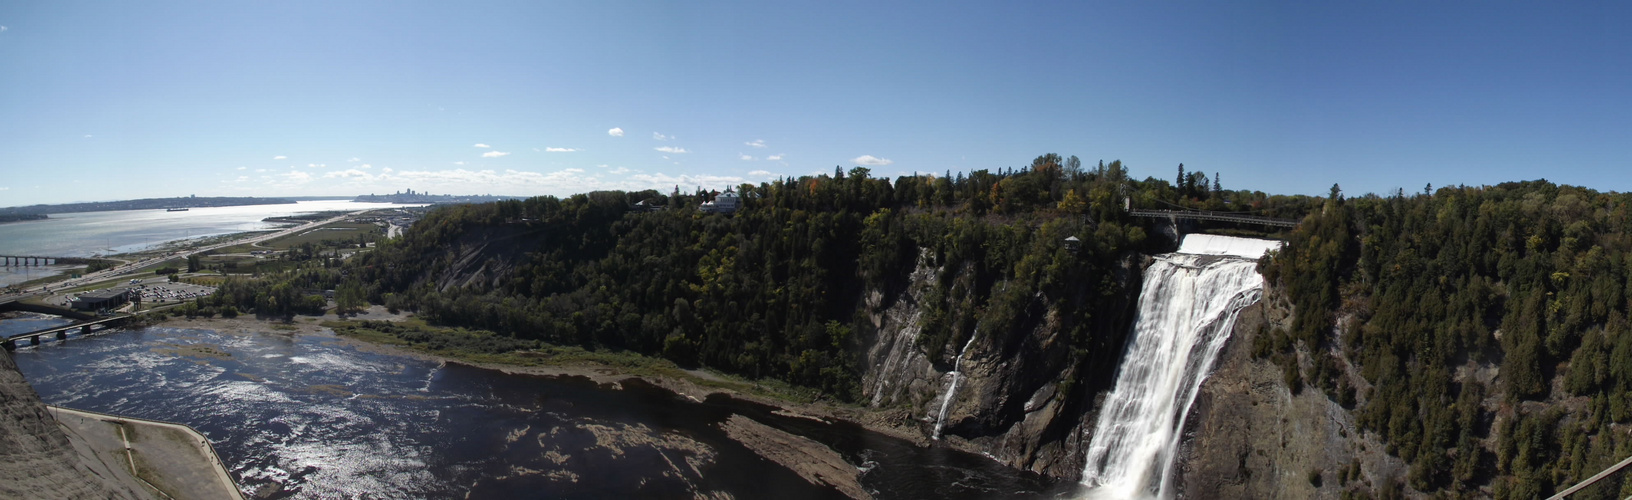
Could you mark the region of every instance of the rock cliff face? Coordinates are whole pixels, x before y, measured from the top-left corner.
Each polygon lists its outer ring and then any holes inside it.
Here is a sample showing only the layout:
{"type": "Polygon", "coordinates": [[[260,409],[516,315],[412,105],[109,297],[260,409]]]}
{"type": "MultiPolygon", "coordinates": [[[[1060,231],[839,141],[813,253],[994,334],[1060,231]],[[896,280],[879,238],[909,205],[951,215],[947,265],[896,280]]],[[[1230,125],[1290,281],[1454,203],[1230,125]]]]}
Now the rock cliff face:
{"type": "MultiPolygon", "coordinates": [[[[932,438],[956,364],[961,374],[954,397],[947,406],[939,444],[988,455],[1008,465],[1072,481],[1080,476],[1097,396],[1111,384],[1137,290],[1139,266],[1134,259],[1124,263],[1120,284],[1129,291],[1125,304],[1106,309],[1120,312],[1106,315],[1095,328],[1115,339],[1110,355],[1089,359],[1073,351],[1059,323],[1059,312],[1043,306],[1042,296],[1033,301],[1022,332],[978,332],[964,352],[953,352],[964,345],[947,346],[947,352],[929,353],[919,343],[921,320],[931,282],[942,270],[926,266],[922,257],[918,268],[913,272],[906,290],[881,312],[872,315],[873,330],[864,356],[863,389],[873,408],[903,408],[925,438],[932,438]],[[1104,383],[1080,383],[1080,379],[1104,383]]],[[[875,293],[868,298],[869,310],[877,311],[884,298],[875,293]]]]}
{"type": "Polygon", "coordinates": [[[9,353],[0,349],[0,498],[83,499],[121,499],[154,498],[119,464],[106,463],[95,457],[94,452],[75,445],[48,412],[36,393],[19,372],[9,353]]]}
{"type": "MultiPolygon", "coordinates": [[[[1344,490],[1399,491],[1406,465],[1389,454],[1374,434],[1357,431],[1352,412],[1313,387],[1293,394],[1277,365],[1251,355],[1255,338],[1273,328],[1289,326],[1291,306],[1279,290],[1268,288],[1262,301],[1243,310],[1210,375],[1203,384],[1187,421],[1177,463],[1177,484],[1182,498],[1339,498],[1344,490]]],[[[948,406],[939,444],[985,454],[1011,466],[1067,480],[1079,480],[1102,393],[1113,383],[1121,351],[1121,340],[1110,362],[1085,362],[1073,354],[1057,323],[1058,312],[1038,306],[1027,332],[981,332],[963,355],[957,392],[948,406]]],[[[874,293],[868,300],[874,326],[864,358],[864,390],[872,407],[900,409],[910,415],[910,423],[928,441],[933,434],[960,345],[947,347],[947,352],[926,353],[919,341],[925,299],[939,269],[923,266],[921,261],[904,293],[880,310],[884,298],[874,293]]],[[[1128,306],[1137,303],[1139,264],[1129,263],[1125,269],[1128,306]]],[[[1130,326],[1131,313],[1107,325],[1120,339],[1130,326]]],[[[1299,352],[1300,363],[1309,366],[1310,352],[1299,352]]],[[[1356,376],[1351,378],[1364,392],[1364,380],[1356,376]]]]}
{"type": "MultiPolygon", "coordinates": [[[[1317,389],[1308,387],[1295,395],[1284,380],[1281,369],[1269,361],[1252,357],[1253,340],[1274,328],[1288,326],[1290,306],[1276,290],[1267,288],[1264,300],[1242,311],[1233,335],[1216,362],[1213,374],[1205,381],[1188,417],[1177,465],[1179,490],[1185,498],[1340,498],[1344,490],[1357,488],[1377,492],[1392,489],[1398,492],[1406,467],[1397,457],[1389,456],[1373,433],[1357,431],[1353,414],[1317,389]]],[[[1300,363],[1308,366],[1309,352],[1299,352],[1300,363]]]]}

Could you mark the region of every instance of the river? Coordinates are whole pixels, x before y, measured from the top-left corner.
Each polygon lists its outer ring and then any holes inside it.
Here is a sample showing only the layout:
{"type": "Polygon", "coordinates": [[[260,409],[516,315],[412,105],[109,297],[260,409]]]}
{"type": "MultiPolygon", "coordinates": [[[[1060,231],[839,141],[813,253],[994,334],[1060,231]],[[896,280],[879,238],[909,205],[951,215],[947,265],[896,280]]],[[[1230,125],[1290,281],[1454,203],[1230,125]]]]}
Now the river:
{"type": "Polygon", "coordinates": [[[138,251],[172,241],[275,228],[276,224],[264,222],[264,218],[330,211],[354,211],[367,209],[418,206],[383,203],[363,203],[341,200],[322,200],[283,204],[193,208],[186,211],[170,212],[163,210],[133,210],[52,214],[45,220],[0,224],[0,255],[50,256],[55,257],[86,257],[138,251]]]}
{"type": "MultiPolygon", "coordinates": [[[[132,210],[53,214],[44,220],[0,224],[0,255],[15,256],[85,257],[140,251],[174,241],[277,228],[279,224],[264,222],[265,218],[331,211],[355,211],[368,209],[424,206],[381,203],[361,203],[343,200],[321,200],[283,204],[193,208],[186,211],[170,212],[163,210],[132,210]]],[[[0,287],[59,274],[71,266],[0,267],[0,287]]]]}
{"type": "MultiPolygon", "coordinates": [[[[939,447],[924,448],[843,422],[826,422],[774,414],[775,408],[718,395],[697,402],[636,380],[604,386],[579,378],[522,376],[364,349],[331,334],[235,333],[168,327],[151,327],[22,347],[11,355],[40,396],[49,404],[187,424],[207,435],[246,492],[281,498],[675,498],[723,494],[741,498],[834,498],[836,490],[814,485],[729,438],[719,425],[735,414],[827,444],[860,471],[862,487],[878,498],[1000,498],[1059,496],[1072,486],[1004,467],[988,458],[939,447]]],[[[0,331],[24,331],[62,321],[32,316],[0,322],[0,331]]]]}

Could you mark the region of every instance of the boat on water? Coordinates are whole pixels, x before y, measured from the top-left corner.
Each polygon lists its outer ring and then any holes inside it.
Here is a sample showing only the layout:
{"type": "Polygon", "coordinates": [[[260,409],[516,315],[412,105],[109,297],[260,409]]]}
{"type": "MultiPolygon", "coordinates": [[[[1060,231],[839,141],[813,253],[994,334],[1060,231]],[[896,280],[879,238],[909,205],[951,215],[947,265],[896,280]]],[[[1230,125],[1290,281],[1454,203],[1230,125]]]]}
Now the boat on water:
{"type": "Polygon", "coordinates": [[[187,211],[190,209],[188,208],[167,208],[166,211],[169,212],[180,212],[187,211]]]}

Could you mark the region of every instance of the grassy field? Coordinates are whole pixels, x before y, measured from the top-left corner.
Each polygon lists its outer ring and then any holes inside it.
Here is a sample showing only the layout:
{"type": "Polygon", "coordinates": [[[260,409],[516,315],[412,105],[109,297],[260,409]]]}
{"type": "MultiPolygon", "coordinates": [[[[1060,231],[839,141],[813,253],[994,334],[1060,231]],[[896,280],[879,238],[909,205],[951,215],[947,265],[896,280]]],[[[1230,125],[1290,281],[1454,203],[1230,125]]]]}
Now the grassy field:
{"type": "Polygon", "coordinates": [[[214,270],[218,269],[230,274],[240,274],[269,273],[287,270],[295,268],[303,263],[250,256],[243,256],[231,255],[227,256],[209,255],[199,258],[204,268],[214,270]]]}
{"type": "Polygon", "coordinates": [[[362,223],[342,221],[321,226],[287,236],[266,241],[256,245],[245,244],[222,248],[201,257],[201,264],[208,269],[217,269],[233,274],[269,273],[287,270],[300,266],[301,262],[293,262],[270,256],[255,256],[250,254],[259,251],[285,251],[293,247],[309,243],[321,248],[343,248],[342,252],[348,254],[357,250],[357,243],[360,236],[364,241],[373,242],[383,238],[385,234],[385,229],[371,223],[362,223]]]}
{"type": "Polygon", "coordinates": [[[70,279],[76,274],[85,274],[86,265],[65,270],[60,274],[39,278],[11,285],[7,288],[26,289],[70,279]]]}
{"type": "Polygon", "coordinates": [[[265,242],[261,246],[282,250],[305,243],[321,244],[326,241],[350,243],[354,246],[360,235],[367,241],[374,241],[384,236],[384,229],[372,223],[339,222],[318,227],[318,228],[265,242]]]}

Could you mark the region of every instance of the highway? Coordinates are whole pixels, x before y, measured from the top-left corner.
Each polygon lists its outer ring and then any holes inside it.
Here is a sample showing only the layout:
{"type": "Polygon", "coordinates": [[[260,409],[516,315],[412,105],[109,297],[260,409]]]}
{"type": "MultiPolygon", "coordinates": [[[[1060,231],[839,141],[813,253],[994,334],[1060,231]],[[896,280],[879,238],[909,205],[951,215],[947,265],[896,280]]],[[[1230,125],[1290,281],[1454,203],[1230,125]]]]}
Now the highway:
{"type": "Polygon", "coordinates": [[[0,302],[19,300],[46,293],[46,287],[56,290],[75,287],[102,281],[149,266],[173,259],[184,259],[192,255],[237,245],[258,243],[294,234],[365,213],[374,209],[367,209],[354,212],[289,228],[273,233],[243,238],[189,250],[175,252],[159,256],[122,264],[115,267],[88,274],[78,278],[22,290],[18,293],[0,295],[0,302]]]}

